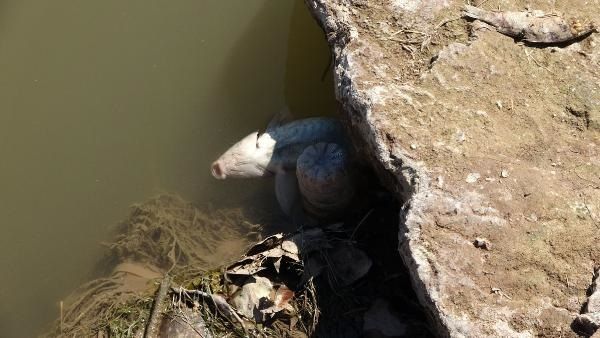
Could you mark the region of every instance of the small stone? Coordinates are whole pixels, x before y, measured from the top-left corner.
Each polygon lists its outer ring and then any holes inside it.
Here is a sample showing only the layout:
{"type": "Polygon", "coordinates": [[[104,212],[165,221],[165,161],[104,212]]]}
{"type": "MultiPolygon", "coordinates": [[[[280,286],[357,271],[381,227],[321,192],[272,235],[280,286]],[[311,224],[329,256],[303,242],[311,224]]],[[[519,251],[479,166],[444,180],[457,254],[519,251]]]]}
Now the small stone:
{"type": "Polygon", "coordinates": [[[585,314],[581,314],[576,317],[574,323],[576,327],[586,335],[589,336],[593,335],[600,327],[600,313],[589,313],[585,314]]]}
{"type": "Polygon", "coordinates": [[[505,178],[506,178],[510,175],[509,174],[508,170],[504,169],[502,169],[500,175],[500,177],[505,178]]]}
{"type": "Polygon", "coordinates": [[[438,188],[442,188],[444,185],[444,178],[442,176],[438,176],[437,179],[437,184],[438,188]]]}
{"type": "Polygon", "coordinates": [[[469,173],[465,181],[468,183],[475,183],[480,178],[480,174],[478,173],[469,173]]]}
{"type": "Polygon", "coordinates": [[[473,241],[473,245],[477,248],[483,249],[488,251],[491,250],[491,244],[487,239],[483,238],[477,238],[473,241]]]}
{"type": "Polygon", "coordinates": [[[596,291],[588,298],[587,309],[588,312],[593,312],[600,313],[600,292],[596,291]]]}
{"type": "Polygon", "coordinates": [[[596,267],[594,270],[594,275],[593,282],[591,286],[591,290],[592,294],[589,297],[587,303],[586,312],[595,312],[600,313],[600,290],[599,286],[600,282],[600,267],[596,267]]]}
{"type": "Polygon", "coordinates": [[[503,106],[502,101],[496,101],[496,105],[498,108],[498,109],[502,110],[503,106]]]}
{"type": "Polygon", "coordinates": [[[271,296],[275,294],[273,286],[270,280],[264,277],[252,276],[245,283],[239,291],[233,296],[232,303],[239,313],[250,319],[255,319],[258,323],[263,320],[262,315],[255,309],[260,309],[265,307],[263,298],[270,300],[271,296]]]}
{"type": "Polygon", "coordinates": [[[527,217],[525,217],[526,220],[532,222],[537,222],[538,220],[537,214],[533,213],[527,217]]]}
{"type": "Polygon", "coordinates": [[[414,150],[417,149],[417,145],[416,144],[412,144],[411,143],[410,148],[414,150]]]}

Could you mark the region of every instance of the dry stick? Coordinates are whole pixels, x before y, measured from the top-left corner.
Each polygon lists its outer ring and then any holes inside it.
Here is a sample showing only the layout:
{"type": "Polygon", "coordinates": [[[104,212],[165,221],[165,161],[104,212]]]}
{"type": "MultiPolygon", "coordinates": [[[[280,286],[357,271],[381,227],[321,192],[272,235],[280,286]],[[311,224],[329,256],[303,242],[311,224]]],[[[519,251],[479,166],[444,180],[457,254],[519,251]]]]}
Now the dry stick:
{"type": "Polygon", "coordinates": [[[61,299],[60,304],[60,328],[61,336],[63,333],[64,318],[63,316],[64,312],[63,311],[63,302],[61,299]]]}
{"type": "Polygon", "coordinates": [[[350,241],[351,240],[355,237],[354,236],[359,228],[365,221],[370,215],[374,210],[374,208],[371,208],[359,222],[357,226],[354,229],[350,237],[350,241]]]}
{"type": "Polygon", "coordinates": [[[546,70],[547,71],[552,74],[554,74],[550,69],[544,66],[537,61],[531,54],[526,51],[528,50],[524,50],[527,57],[534,61],[535,64],[539,67],[546,70]]]}
{"type": "Polygon", "coordinates": [[[426,33],[426,37],[421,43],[420,49],[422,51],[429,46],[433,37],[433,36],[437,31],[439,29],[449,23],[452,22],[460,20],[463,17],[453,17],[455,18],[451,18],[443,20],[436,25],[427,35],[426,33]]]}
{"type": "Polygon", "coordinates": [[[321,78],[321,82],[325,82],[324,81],[328,73],[332,66],[333,60],[333,54],[330,53],[327,66],[326,67],[322,73],[321,78]]]}
{"type": "Polygon", "coordinates": [[[149,319],[146,327],[144,333],[144,338],[153,338],[159,336],[159,331],[162,319],[162,315],[161,306],[165,298],[170,287],[171,282],[171,278],[167,273],[161,282],[160,288],[155,297],[149,319]]]}
{"type": "Polygon", "coordinates": [[[598,228],[600,228],[600,222],[597,222],[592,213],[588,205],[584,194],[584,205],[594,225],[598,228]]]}

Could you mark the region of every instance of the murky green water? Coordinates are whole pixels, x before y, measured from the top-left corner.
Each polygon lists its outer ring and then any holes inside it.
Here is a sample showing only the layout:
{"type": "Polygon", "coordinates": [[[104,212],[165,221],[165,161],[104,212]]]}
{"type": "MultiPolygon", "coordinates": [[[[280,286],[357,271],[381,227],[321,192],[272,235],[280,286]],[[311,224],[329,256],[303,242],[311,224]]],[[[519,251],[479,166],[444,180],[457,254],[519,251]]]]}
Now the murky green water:
{"type": "Polygon", "coordinates": [[[200,204],[209,201],[217,205],[234,205],[257,195],[272,203],[268,182],[233,181],[217,182],[209,174],[209,164],[239,137],[265,125],[269,118],[287,102],[296,115],[329,115],[334,109],[331,80],[321,81],[321,75],[328,62],[328,53],[320,31],[300,0],[183,0],[179,1],[133,0],[76,1],[72,0],[0,0],[0,337],[30,337],[57,316],[59,301],[75,287],[90,277],[91,266],[101,253],[100,242],[106,239],[110,227],[125,216],[129,205],[161,191],[175,192],[200,204]]]}

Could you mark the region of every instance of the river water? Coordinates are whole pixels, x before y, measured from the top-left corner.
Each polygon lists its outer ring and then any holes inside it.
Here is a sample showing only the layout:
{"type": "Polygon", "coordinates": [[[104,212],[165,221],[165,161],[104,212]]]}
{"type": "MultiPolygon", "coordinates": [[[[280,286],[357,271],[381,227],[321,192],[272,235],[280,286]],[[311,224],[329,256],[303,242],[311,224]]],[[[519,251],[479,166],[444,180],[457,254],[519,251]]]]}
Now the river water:
{"type": "Polygon", "coordinates": [[[287,104],[296,116],[331,114],[335,108],[330,75],[321,81],[329,56],[322,32],[313,21],[301,0],[181,0],[176,2],[153,0],[112,0],[94,1],[56,0],[0,0],[0,295],[0,337],[29,337],[38,333],[59,314],[59,301],[90,277],[92,267],[101,254],[101,246],[113,225],[126,216],[129,204],[144,200],[160,191],[177,193],[198,204],[211,203],[217,206],[233,206],[255,196],[263,196],[267,205],[275,200],[266,181],[218,182],[210,176],[209,165],[218,155],[243,135],[265,126],[271,116],[287,104]]]}

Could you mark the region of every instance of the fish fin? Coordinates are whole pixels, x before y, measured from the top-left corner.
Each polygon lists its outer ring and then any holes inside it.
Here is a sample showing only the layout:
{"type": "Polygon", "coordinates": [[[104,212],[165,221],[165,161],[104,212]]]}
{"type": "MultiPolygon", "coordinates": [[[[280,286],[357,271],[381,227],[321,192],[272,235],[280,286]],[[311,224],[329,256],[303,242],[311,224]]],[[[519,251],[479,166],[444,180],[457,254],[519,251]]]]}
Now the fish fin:
{"type": "Polygon", "coordinates": [[[292,115],[287,105],[283,107],[282,107],[278,113],[274,115],[270,122],[268,124],[266,130],[272,129],[285,124],[293,120],[292,115]]]}
{"type": "Polygon", "coordinates": [[[282,173],[277,173],[275,177],[275,190],[277,199],[281,208],[286,215],[291,216],[293,210],[296,208],[300,201],[300,194],[296,174],[295,172],[286,172],[282,173]]]}

